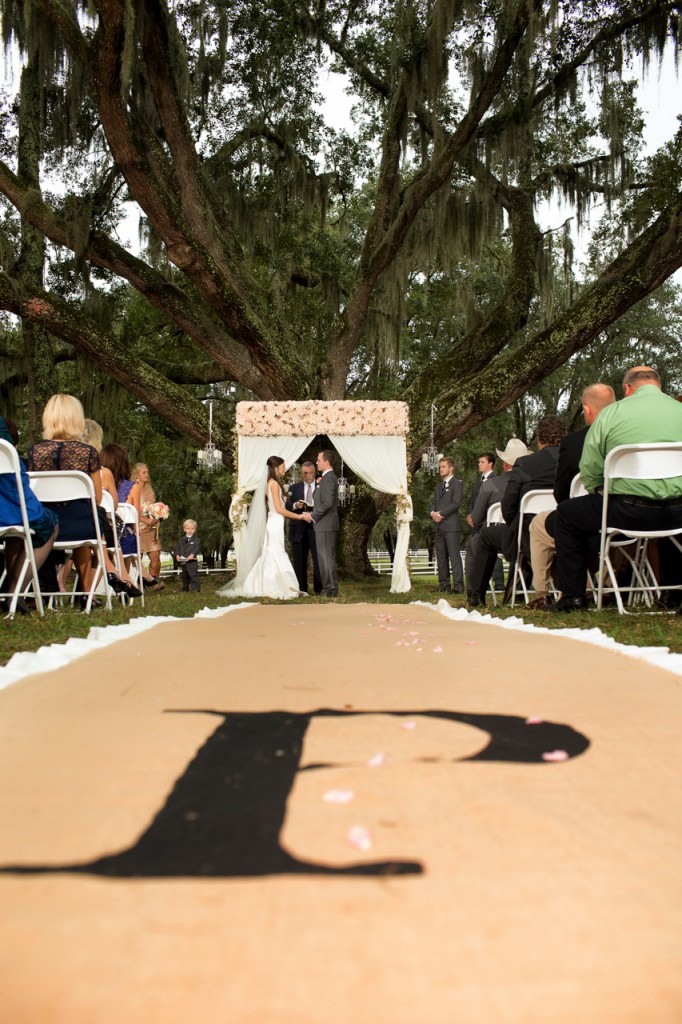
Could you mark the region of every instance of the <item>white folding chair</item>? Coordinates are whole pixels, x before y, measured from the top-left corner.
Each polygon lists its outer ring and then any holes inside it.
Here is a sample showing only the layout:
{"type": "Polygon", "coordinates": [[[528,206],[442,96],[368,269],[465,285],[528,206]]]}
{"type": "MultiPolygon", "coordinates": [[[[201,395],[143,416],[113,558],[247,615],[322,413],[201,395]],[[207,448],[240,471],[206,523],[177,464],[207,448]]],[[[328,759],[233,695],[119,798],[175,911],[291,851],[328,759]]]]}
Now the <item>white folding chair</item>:
{"type": "MultiPolygon", "coordinates": [[[[650,606],[663,589],[656,577],[647,556],[648,540],[667,538],[682,552],[682,545],[677,538],[682,536],[682,528],[663,530],[627,530],[608,526],[608,504],[613,482],[618,479],[641,480],[649,481],[682,477],[682,442],[661,442],[619,446],[609,451],[604,464],[604,482],[597,606],[601,611],[604,594],[614,593],[620,614],[625,612],[622,595],[627,592],[629,605],[640,599],[650,606]],[[629,585],[619,585],[611,557],[612,548],[620,548],[631,568],[632,578],[629,585]],[[635,543],[634,554],[625,549],[635,543]],[[611,586],[606,585],[607,576],[611,586]]],[[[681,583],[665,586],[666,590],[682,590],[681,583]]],[[[682,502],[682,491],[679,496],[682,502]]]]}
{"type": "MultiPolygon", "coordinates": [[[[124,570],[123,558],[120,548],[118,533],[118,524],[116,516],[116,510],[113,497],[109,492],[103,488],[100,505],[105,511],[112,527],[114,542],[113,546],[106,544],[106,549],[109,553],[116,568],[119,576],[121,576],[124,570]]],[[[133,600],[128,595],[122,593],[118,595],[122,603],[133,600]]]]}
{"type": "MultiPolygon", "coordinates": [[[[116,517],[119,524],[119,552],[120,550],[120,540],[126,527],[131,527],[134,532],[136,543],[136,553],[134,557],[134,564],[137,574],[136,586],[142,591],[141,603],[144,608],[144,581],[139,530],[139,516],[137,510],[134,505],[127,503],[119,503],[116,513],[116,517]]],[[[121,551],[121,556],[124,560],[125,556],[121,551]]]]}
{"type": "MultiPolygon", "coordinates": [[[[486,518],[486,525],[499,524],[504,524],[504,520],[501,508],[501,502],[497,501],[488,507],[486,518]]],[[[489,585],[493,606],[497,607],[497,596],[492,576],[489,585]]]]}
{"type": "Polygon", "coordinates": [[[519,509],[519,519],[517,541],[517,553],[514,567],[512,587],[511,607],[514,607],[517,593],[517,584],[520,583],[525,603],[529,603],[529,595],[528,590],[522,569],[522,540],[525,515],[555,510],[557,504],[552,489],[536,489],[528,491],[522,496],[519,509]]]}
{"type": "MultiPolygon", "coordinates": [[[[33,472],[29,474],[32,489],[41,503],[61,503],[81,499],[89,500],[91,505],[93,525],[89,536],[60,542],[59,535],[54,545],[55,550],[71,551],[83,546],[88,546],[96,553],[97,565],[90,589],[86,591],[75,589],[70,597],[87,596],[85,609],[89,614],[100,579],[104,581],[104,592],[107,610],[112,610],[110,589],[106,583],[106,565],[104,559],[104,544],[100,532],[94,486],[91,478],[86,474],[79,471],[67,470],[63,471],[33,472]]],[[[60,591],[45,593],[45,596],[56,597],[63,596],[60,591]]]]}
{"type": "Polygon", "coordinates": [[[570,486],[569,497],[572,498],[586,496],[588,492],[581,480],[580,474],[578,473],[573,478],[570,486]]]}
{"type": "MultiPolygon", "coordinates": [[[[31,579],[36,605],[40,615],[45,615],[32,541],[33,532],[29,525],[21,476],[21,468],[17,451],[9,442],[0,438],[0,474],[13,476],[17,492],[22,522],[0,527],[0,542],[13,538],[21,539],[24,545],[25,559],[15,590],[11,592],[0,589],[0,596],[10,598],[9,617],[13,617],[16,612],[16,605],[30,569],[31,579]]],[[[6,576],[5,572],[0,583],[0,587],[6,576]]]]}

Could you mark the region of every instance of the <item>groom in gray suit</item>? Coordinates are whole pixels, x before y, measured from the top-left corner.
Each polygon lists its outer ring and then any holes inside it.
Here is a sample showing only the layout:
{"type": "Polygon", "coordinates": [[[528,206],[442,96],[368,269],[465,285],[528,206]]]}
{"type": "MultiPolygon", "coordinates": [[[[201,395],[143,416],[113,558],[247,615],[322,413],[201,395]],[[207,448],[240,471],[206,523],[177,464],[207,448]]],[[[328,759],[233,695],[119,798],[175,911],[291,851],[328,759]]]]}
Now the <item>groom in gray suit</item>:
{"type": "Polygon", "coordinates": [[[317,455],[316,465],[321,477],[313,495],[313,514],[305,514],[304,519],[314,524],[315,536],[320,576],[322,585],[321,596],[334,597],[338,596],[338,581],[336,567],[336,549],[339,526],[338,505],[338,481],[332,467],[333,457],[332,451],[324,450],[317,455]]]}

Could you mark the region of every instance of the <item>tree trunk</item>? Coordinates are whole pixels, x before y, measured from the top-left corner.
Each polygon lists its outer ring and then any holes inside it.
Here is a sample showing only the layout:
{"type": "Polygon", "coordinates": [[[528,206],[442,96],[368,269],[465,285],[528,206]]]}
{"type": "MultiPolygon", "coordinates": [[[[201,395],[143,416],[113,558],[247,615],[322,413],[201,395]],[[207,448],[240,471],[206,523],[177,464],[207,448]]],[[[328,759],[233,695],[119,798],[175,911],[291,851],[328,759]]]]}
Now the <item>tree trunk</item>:
{"type": "Polygon", "coordinates": [[[390,500],[389,495],[367,493],[360,492],[344,516],[342,522],[340,560],[347,576],[354,578],[376,575],[367,555],[369,538],[379,516],[390,500]]]}
{"type": "MultiPolygon", "coordinates": [[[[29,441],[37,440],[41,434],[41,413],[49,398],[59,391],[58,378],[51,336],[46,330],[22,318],[22,332],[27,364],[28,386],[29,441]]],[[[23,181],[40,193],[41,121],[41,106],[38,59],[35,50],[21,73],[21,99],[19,112],[18,159],[18,172],[23,181]]],[[[45,249],[45,238],[22,215],[20,256],[17,269],[19,280],[30,290],[43,288],[45,249]]]]}

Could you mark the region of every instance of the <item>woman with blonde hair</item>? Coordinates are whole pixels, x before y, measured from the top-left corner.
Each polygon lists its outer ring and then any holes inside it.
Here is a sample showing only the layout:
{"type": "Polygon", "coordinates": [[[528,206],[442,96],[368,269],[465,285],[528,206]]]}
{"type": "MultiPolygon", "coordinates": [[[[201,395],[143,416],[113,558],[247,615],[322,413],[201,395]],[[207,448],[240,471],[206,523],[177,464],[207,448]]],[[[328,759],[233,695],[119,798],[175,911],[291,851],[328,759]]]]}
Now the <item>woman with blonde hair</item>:
{"type": "MultiPolygon", "coordinates": [[[[96,449],[82,440],[85,427],[85,418],[81,402],[72,395],[58,394],[50,398],[43,413],[43,440],[33,445],[28,454],[28,471],[61,471],[76,470],[91,476],[97,504],[101,501],[102,485],[99,456],[96,449]]],[[[85,498],[67,502],[45,503],[45,507],[52,509],[59,516],[59,541],[77,540],[93,534],[94,526],[90,501],[85,498]]],[[[88,545],[74,548],[73,559],[78,574],[80,589],[87,592],[90,588],[95,570],[92,551],[88,545]]],[[[126,593],[130,596],[141,596],[129,582],[119,579],[105,550],[107,581],[115,593],[126,593]]]]}
{"type": "Polygon", "coordinates": [[[158,520],[144,512],[145,504],[154,503],[157,499],[150,481],[150,472],[146,463],[136,463],[132,470],[132,480],[138,487],[140,506],[140,520],[139,518],[141,552],[148,555],[150,565],[149,569],[155,583],[159,582],[159,578],[161,566],[161,545],[159,537],[159,525],[158,520]]]}

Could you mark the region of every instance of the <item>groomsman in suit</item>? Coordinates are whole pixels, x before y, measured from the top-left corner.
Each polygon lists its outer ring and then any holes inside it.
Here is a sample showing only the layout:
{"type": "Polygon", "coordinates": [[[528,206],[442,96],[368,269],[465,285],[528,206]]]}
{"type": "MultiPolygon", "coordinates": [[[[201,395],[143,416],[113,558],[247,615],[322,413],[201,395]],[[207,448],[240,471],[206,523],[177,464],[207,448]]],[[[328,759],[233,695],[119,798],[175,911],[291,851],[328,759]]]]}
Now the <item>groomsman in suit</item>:
{"type": "MultiPolygon", "coordinates": [[[[299,519],[289,521],[289,539],[291,543],[294,569],[301,591],[308,593],[308,557],[312,556],[314,588],[315,594],[319,594],[322,589],[317,554],[314,524],[299,519]]],[[[302,480],[296,483],[290,488],[285,507],[289,511],[303,512],[307,506],[313,506],[313,499],[316,488],[315,479],[315,466],[313,462],[307,461],[301,465],[302,480]]]]}
{"type": "MultiPolygon", "coordinates": [[[[506,482],[503,477],[497,478],[494,473],[495,454],[491,452],[483,452],[478,459],[479,475],[472,489],[468,507],[467,523],[473,528],[474,532],[467,542],[465,558],[465,575],[468,587],[472,572],[475,552],[477,544],[478,531],[485,522],[474,522],[473,514],[483,485],[489,483],[489,487],[484,489],[487,496],[484,506],[486,512],[489,505],[501,500],[501,494],[496,498],[497,489],[496,482],[503,481],[502,490],[506,482]]],[[[493,578],[497,589],[504,590],[504,574],[501,560],[498,557],[493,574],[493,578]]],[[[526,448],[524,454],[530,454],[526,448]]]]}
{"type": "Polygon", "coordinates": [[[338,597],[338,580],[336,566],[336,549],[339,527],[338,504],[338,481],[333,469],[333,452],[326,450],[318,454],[316,464],[321,477],[313,496],[314,512],[304,514],[304,519],[314,525],[318,562],[322,587],[321,596],[338,597]]]}
{"type": "Polygon", "coordinates": [[[471,608],[485,604],[486,592],[498,554],[502,553],[510,563],[510,571],[517,558],[524,557],[530,567],[529,541],[526,536],[526,528],[530,523],[531,515],[525,516],[522,552],[517,551],[521,500],[525,492],[536,489],[552,489],[555,484],[559,445],[566,433],[563,423],[557,415],[548,415],[540,419],[537,428],[538,451],[516,459],[508,477],[502,501],[503,524],[493,524],[481,527],[479,542],[474,562],[468,602],[471,608]]]}
{"type": "Polygon", "coordinates": [[[454,463],[450,457],[441,458],[439,465],[440,481],[435,490],[432,504],[431,517],[435,525],[435,544],[438,574],[438,592],[448,592],[463,593],[464,587],[463,569],[460,551],[461,545],[461,525],[459,517],[459,509],[463,499],[463,484],[454,478],[454,463]],[[450,583],[450,567],[452,571],[452,589],[450,583]]]}

